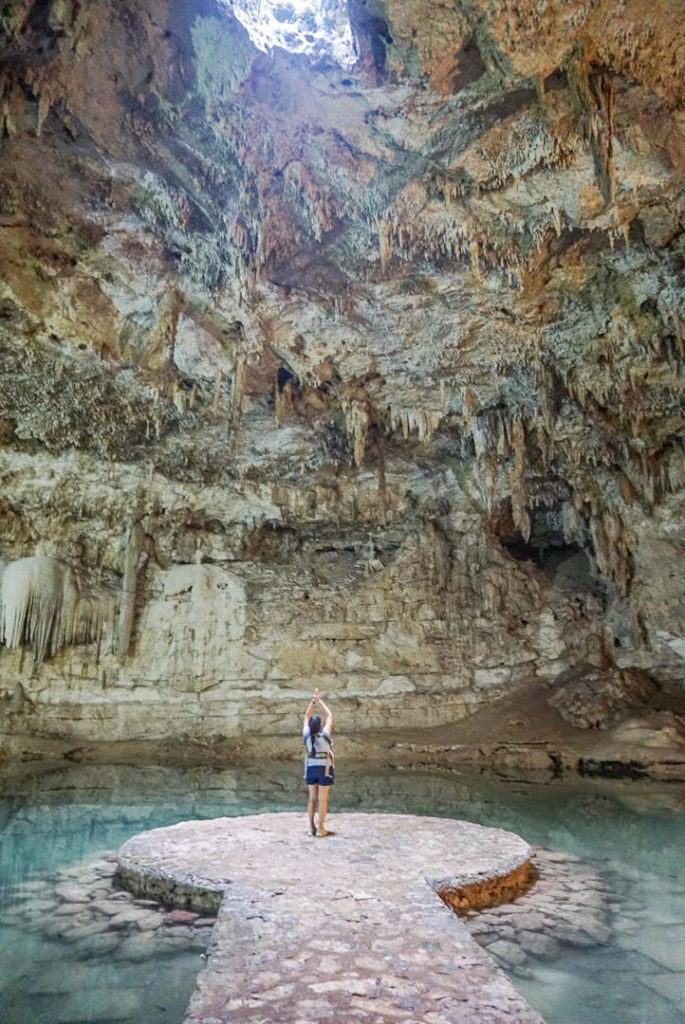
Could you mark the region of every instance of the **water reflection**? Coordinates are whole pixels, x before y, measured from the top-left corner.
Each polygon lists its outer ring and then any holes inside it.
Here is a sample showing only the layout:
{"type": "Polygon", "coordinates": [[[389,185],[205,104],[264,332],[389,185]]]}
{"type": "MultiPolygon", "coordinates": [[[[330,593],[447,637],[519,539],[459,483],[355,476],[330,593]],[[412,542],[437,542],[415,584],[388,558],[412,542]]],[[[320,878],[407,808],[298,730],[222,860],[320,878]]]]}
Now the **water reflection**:
{"type": "MultiPolygon", "coordinates": [[[[593,863],[610,880],[614,895],[614,935],[610,944],[590,951],[568,949],[558,962],[535,965],[532,979],[515,978],[516,985],[551,1024],[685,1024],[685,885],[681,882],[685,833],[685,787],[680,785],[599,780],[500,780],[489,775],[366,769],[338,773],[331,809],[460,817],[517,831],[532,843],[576,854],[593,863]]],[[[261,764],[254,770],[77,765],[34,774],[0,773],[0,894],[7,908],[0,938],[5,955],[0,970],[0,1017],[14,1024],[52,1024],[57,1021],[180,1022],[200,961],[198,953],[170,954],[158,962],[124,963],[104,955],[79,965],[65,943],[24,929],[14,901],[19,886],[49,880],[55,871],[117,847],[133,833],[180,820],[300,808],[304,819],[305,789],[296,763],[261,764]],[[37,972],[46,980],[36,985],[37,972]]]]}

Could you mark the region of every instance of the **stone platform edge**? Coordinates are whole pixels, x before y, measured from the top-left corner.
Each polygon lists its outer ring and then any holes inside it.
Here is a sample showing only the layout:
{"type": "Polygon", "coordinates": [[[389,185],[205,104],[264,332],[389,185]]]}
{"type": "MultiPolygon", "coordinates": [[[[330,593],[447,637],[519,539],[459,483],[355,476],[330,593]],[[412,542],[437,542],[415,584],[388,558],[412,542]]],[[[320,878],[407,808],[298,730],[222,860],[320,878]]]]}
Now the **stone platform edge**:
{"type": "Polygon", "coordinates": [[[137,898],[154,900],[164,905],[206,913],[217,914],[227,888],[231,883],[231,879],[226,879],[225,885],[195,877],[186,879],[174,879],[162,873],[157,873],[151,870],[144,870],[138,865],[134,868],[121,855],[117,857],[118,865],[114,875],[114,882],[137,898]]]}
{"type": "MultiPolygon", "coordinates": [[[[220,880],[205,878],[195,874],[171,875],[140,863],[135,849],[129,853],[127,849],[137,836],[122,846],[117,855],[117,867],[114,877],[115,882],[138,898],[153,899],[161,904],[204,913],[217,914],[227,889],[234,881],[228,877],[220,880]]],[[[472,910],[482,910],[509,902],[529,889],[535,880],[536,874],[532,861],[532,849],[518,838],[522,848],[520,855],[510,853],[506,863],[502,863],[500,871],[487,875],[473,871],[460,874],[453,874],[441,879],[426,879],[427,883],[445,903],[459,914],[472,910]]]]}

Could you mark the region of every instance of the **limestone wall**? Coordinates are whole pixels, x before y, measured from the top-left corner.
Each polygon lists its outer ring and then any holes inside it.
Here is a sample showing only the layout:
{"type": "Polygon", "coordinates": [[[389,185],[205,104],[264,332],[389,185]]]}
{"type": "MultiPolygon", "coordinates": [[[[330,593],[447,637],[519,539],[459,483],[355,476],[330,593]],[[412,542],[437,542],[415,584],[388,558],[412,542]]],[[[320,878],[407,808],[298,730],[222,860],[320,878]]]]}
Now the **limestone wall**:
{"type": "MultiPolygon", "coordinates": [[[[193,530],[193,515],[187,508],[171,527],[173,499],[170,495],[166,531],[153,516],[142,517],[148,551],[138,567],[133,627],[128,654],[119,657],[115,617],[98,643],[71,644],[39,662],[30,647],[0,648],[0,681],[9,733],[65,738],[77,742],[184,737],[198,740],[255,733],[286,734],[296,730],[308,696],[316,685],[334,706],[342,729],[429,726],[461,718],[529,679],[551,680],[596,644],[592,619],[530,563],[517,562],[483,526],[481,515],[464,494],[452,493],[453,508],[437,519],[429,517],[425,502],[411,515],[389,485],[384,524],[366,510],[355,522],[334,521],[329,506],[322,502],[317,519],[296,523],[298,501],[312,503],[306,493],[297,498],[281,484],[281,522],[255,524],[248,515],[232,532],[225,520],[242,516],[255,494],[226,495],[223,526],[193,530]],[[194,562],[170,560],[181,557],[196,543],[194,562]]],[[[84,546],[78,547],[76,535],[100,533],[102,563],[116,550],[119,570],[98,568],[119,606],[125,599],[123,567],[126,556],[126,531],[113,536],[108,520],[121,498],[114,487],[104,492],[99,521],[52,523],[53,551],[82,551],[81,561],[74,560],[76,578],[84,575],[84,546]]],[[[49,532],[45,506],[33,513],[25,506],[22,530],[15,532],[18,554],[29,554],[19,538],[33,529],[49,532]]],[[[208,495],[197,492],[195,501],[206,504],[208,495]]]]}
{"type": "MultiPolygon", "coordinates": [[[[474,5],[458,9],[429,0],[388,0],[372,18],[349,5],[359,60],[351,67],[258,48],[224,2],[50,0],[2,7],[3,146],[0,155],[0,563],[11,566],[0,641],[0,734],[63,738],[78,745],[104,740],[291,734],[314,684],[334,701],[341,728],[445,724],[528,683],[564,687],[610,688],[591,703],[619,717],[636,703],[622,691],[626,673],[635,672],[630,693],[651,693],[685,679],[685,511],[682,142],[677,104],[684,91],[671,7],[657,0],[641,33],[631,7],[602,0],[568,18],[560,5],[474,5]]],[[[658,711],[679,711],[667,693],[658,711]]]]}

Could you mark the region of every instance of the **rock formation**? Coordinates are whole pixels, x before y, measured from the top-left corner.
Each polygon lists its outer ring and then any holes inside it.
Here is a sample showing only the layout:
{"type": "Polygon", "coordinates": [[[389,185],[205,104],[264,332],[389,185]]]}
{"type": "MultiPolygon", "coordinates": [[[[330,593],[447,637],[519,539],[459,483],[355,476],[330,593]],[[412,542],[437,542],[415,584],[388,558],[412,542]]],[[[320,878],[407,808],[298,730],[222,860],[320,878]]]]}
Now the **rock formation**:
{"type": "Polygon", "coordinates": [[[17,752],[29,737],[74,743],[292,733],[299,704],[315,684],[332,699],[347,728],[432,726],[459,719],[534,682],[545,693],[580,667],[612,683],[611,722],[635,715],[634,686],[621,701],[621,680],[641,679],[653,710],[672,709],[685,674],[683,373],[683,30],[668,4],[456,0],[359,0],[313,3],[309,29],[266,2],[13,0],[0,4],[0,552],[5,568],[0,692],[6,694],[2,749],[17,752]],[[281,18],[276,47],[263,33],[281,18]]]}

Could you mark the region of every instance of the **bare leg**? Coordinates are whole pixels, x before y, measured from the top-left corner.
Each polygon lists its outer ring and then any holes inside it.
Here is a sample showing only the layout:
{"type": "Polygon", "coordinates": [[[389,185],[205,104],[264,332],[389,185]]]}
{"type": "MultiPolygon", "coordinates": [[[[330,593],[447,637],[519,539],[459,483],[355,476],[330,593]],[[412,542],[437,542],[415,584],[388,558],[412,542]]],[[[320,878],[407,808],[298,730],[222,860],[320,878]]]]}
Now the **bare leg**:
{"type": "Polygon", "coordinates": [[[318,800],[318,794],[319,786],[317,784],[308,786],[309,792],[308,811],[310,827],[310,832],[314,835],[316,835],[316,827],[314,821],[314,817],[316,812],[318,800]]]}
{"type": "Polygon", "coordinates": [[[319,826],[318,833],[321,837],[329,834],[325,828],[325,818],[327,811],[329,792],[329,786],[320,786],[320,793],[319,816],[319,826]]]}

